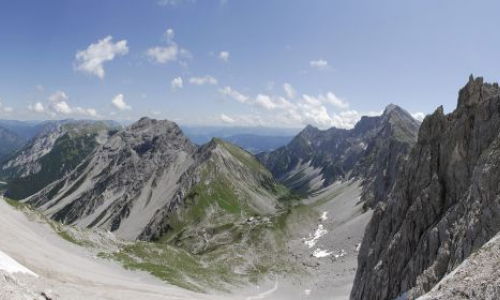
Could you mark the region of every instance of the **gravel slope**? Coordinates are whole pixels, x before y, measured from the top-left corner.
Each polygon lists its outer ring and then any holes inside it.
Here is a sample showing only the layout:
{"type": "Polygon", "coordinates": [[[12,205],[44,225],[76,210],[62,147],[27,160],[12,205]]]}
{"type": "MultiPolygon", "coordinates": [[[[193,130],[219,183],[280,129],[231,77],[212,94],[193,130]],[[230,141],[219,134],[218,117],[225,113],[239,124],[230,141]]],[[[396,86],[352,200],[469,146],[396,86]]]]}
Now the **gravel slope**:
{"type": "Polygon", "coordinates": [[[0,300],[25,299],[31,299],[35,296],[39,297],[44,293],[54,300],[61,299],[83,300],[94,299],[119,300],[129,300],[142,299],[147,300],[184,299],[195,300],[199,299],[224,300],[223,296],[197,294],[167,285],[144,273],[127,271],[111,262],[96,258],[84,249],[62,239],[45,224],[30,220],[23,213],[12,208],[0,198],[0,250],[23,266],[36,273],[39,277],[17,274],[11,274],[0,270],[0,300]]]}

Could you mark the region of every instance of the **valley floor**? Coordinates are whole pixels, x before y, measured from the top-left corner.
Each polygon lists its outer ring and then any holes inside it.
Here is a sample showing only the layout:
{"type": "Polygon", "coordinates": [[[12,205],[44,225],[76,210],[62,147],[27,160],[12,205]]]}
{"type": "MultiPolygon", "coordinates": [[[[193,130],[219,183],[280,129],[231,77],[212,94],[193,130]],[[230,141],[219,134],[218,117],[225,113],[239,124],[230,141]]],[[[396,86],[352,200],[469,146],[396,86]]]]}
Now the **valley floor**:
{"type": "MultiPolygon", "coordinates": [[[[317,212],[317,218],[312,222],[304,222],[299,221],[295,224],[289,224],[289,229],[292,233],[292,238],[288,243],[288,249],[293,260],[302,264],[309,275],[300,277],[294,276],[283,277],[272,280],[256,289],[249,289],[255,293],[262,292],[262,298],[252,297],[247,299],[300,300],[314,299],[319,300],[348,300],[356,272],[358,250],[364,234],[364,230],[372,215],[371,211],[365,213],[362,208],[363,204],[359,202],[361,189],[359,180],[334,184],[305,200],[304,204],[317,212]]],[[[289,223],[294,223],[292,219],[289,223]]]]}

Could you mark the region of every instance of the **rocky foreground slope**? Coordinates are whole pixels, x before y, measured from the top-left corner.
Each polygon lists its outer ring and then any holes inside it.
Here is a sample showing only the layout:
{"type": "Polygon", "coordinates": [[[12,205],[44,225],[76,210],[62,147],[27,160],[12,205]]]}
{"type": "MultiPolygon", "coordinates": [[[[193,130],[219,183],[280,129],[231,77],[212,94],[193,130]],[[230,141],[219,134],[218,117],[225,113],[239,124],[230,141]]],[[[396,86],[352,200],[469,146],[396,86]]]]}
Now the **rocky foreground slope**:
{"type": "Polygon", "coordinates": [[[168,239],[184,245],[194,252],[199,252],[210,247],[211,243],[219,244],[232,237],[227,235],[233,225],[253,217],[261,217],[276,211],[278,205],[277,198],[287,190],[275,182],[271,175],[252,155],[241,149],[216,139],[199,149],[189,141],[175,123],[168,121],[159,121],[143,118],[138,122],[114,135],[71,173],[27,200],[31,204],[55,220],[81,227],[97,227],[112,231],[120,238],[150,240],[168,239]]]}
{"type": "Polygon", "coordinates": [[[425,119],[421,126],[417,142],[410,155],[403,172],[399,173],[392,195],[387,202],[378,206],[366,231],[359,257],[359,266],[351,296],[352,300],[395,299],[401,295],[409,299],[415,299],[429,291],[444,277],[496,235],[500,230],[500,134],[500,90],[498,84],[485,84],[482,78],[471,77],[466,86],[460,91],[456,110],[448,115],[444,115],[442,106],[425,119]]]}
{"type": "Polygon", "coordinates": [[[363,117],[352,130],[348,130],[333,128],[323,131],[309,125],[286,146],[272,152],[258,155],[259,160],[268,168],[279,181],[289,188],[299,193],[308,193],[317,191],[330,185],[336,181],[356,178],[365,179],[362,198],[371,206],[383,199],[390,190],[395,179],[395,174],[402,165],[413,144],[416,142],[419,124],[411,115],[401,108],[395,105],[389,105],[380,117],[363,117]]]}
{"type": "Polygon", "coordinates": [[[446,300],[450,299],[459,300],[491,300],[500,299],[500,233],[496,236],[468,258],[458,267],[451,273],[447,276],[427,294],[419,298],[419,300],[446,300]]]}

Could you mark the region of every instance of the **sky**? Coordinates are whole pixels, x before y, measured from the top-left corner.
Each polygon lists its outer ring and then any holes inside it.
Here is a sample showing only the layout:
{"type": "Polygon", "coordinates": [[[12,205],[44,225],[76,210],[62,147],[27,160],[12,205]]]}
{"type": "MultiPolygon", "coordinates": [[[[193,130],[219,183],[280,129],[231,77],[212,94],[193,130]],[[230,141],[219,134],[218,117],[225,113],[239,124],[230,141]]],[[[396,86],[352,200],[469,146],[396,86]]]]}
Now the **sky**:
{"type": "Polygon", "coordinates": [[[390,102],[399,105],[420,119],[442,104],[448,113],[455,108],[459,89],[465,85],[470,74],[484,77],[486,81],[497,82],[500,75],[500,1],[432,0],[368,0],[348,1],[324,0],[1,0],[0,5],[0,118],[26,120],[65,119],[100,119],[135,120],[143,116],[172,120],[184,125],[266,126],[299,128],[309,124],[323,128],[335,127],[350,128],[364,115],[378,115],[390,102]]]}

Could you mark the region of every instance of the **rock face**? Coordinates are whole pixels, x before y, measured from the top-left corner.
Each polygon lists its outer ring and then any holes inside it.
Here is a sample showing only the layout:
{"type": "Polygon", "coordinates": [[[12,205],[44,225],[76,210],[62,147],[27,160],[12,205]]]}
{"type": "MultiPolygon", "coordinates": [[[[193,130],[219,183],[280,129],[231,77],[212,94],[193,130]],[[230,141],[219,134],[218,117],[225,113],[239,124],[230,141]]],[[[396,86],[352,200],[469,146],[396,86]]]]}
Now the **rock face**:
{"type": "Polygon", "coordinates": [[[500,131],[500,92],[498,84],[484,84],[482,78],[475,79],[471,76],[469,82],[460,92],[456,111],[446,116],[440,106],[433,115],[427,116],[421,126],[417,143],[412,150],[403,171],[399,173],[392,193],[387,202],[378,206],[370,223],[367,227],[359,258],[359,267],[350,299],[394,299],[403,294],[409,299],[414,299],[430,290],[447,274],[500,231],[500,131]]]}
{"type": "MultiPolygon", "coordinates": [[[[130,240],[158,240],[166,235],[188,237],[192,240],[204,239],[197,233],[202,231],[199,226],[210,224],[216,227],[236,220],[234,216],[240,218],[248,212],[262,214],[275,211],[276,197],[271,195],[279,192],[279,187],[272,178],[271,174],[248,153],[236,147],[216,139],[204,147],[198,148],[189,141],[175,123],[168,121],[159,121],[143,118],[138,122],[114,135],[75,170],[63,179],[54,183],[29,199],[27,201],[54,219],[64,223],[84,227],[100,227],[114,232],[117,236],[130,240]],[[192,225],[193,229],[187,229],[192,225]]],[[[193,249],[197,247],[198,243],[192,242],[193,249]]]]}
{"type": "Polygon", "coordinates": [[[334,128],[323,131],[311,126],[307,127],[286,146],[272,152],[259,155],[259,160],[287,187],[299,193],[311,193],[326,187],[339,180],[346,180],[356,177],[364,179],[362,198],[371,206],[383,199],[391,188],[397,171],[402,165],[412,145],[416,142],[419,124],[411,115],[396,105],[389,105],[381,116],[375,117],[363,117],[352,130],[346,130],[334,128]]]}
{"type": "Polygon", "coordinates": [[[117,130],[116,126],[100,121],[57,121],[45,123],[42,131],[34,138],[20,149],[11,155],[9,159],[0,164],[0,177],[9,182],[9,187],[6,195],[11,198],[22,199],[37,192],[49,184],[61,178],[77,166],[99,145],[105,142],[111,134],[117,130]]]}

